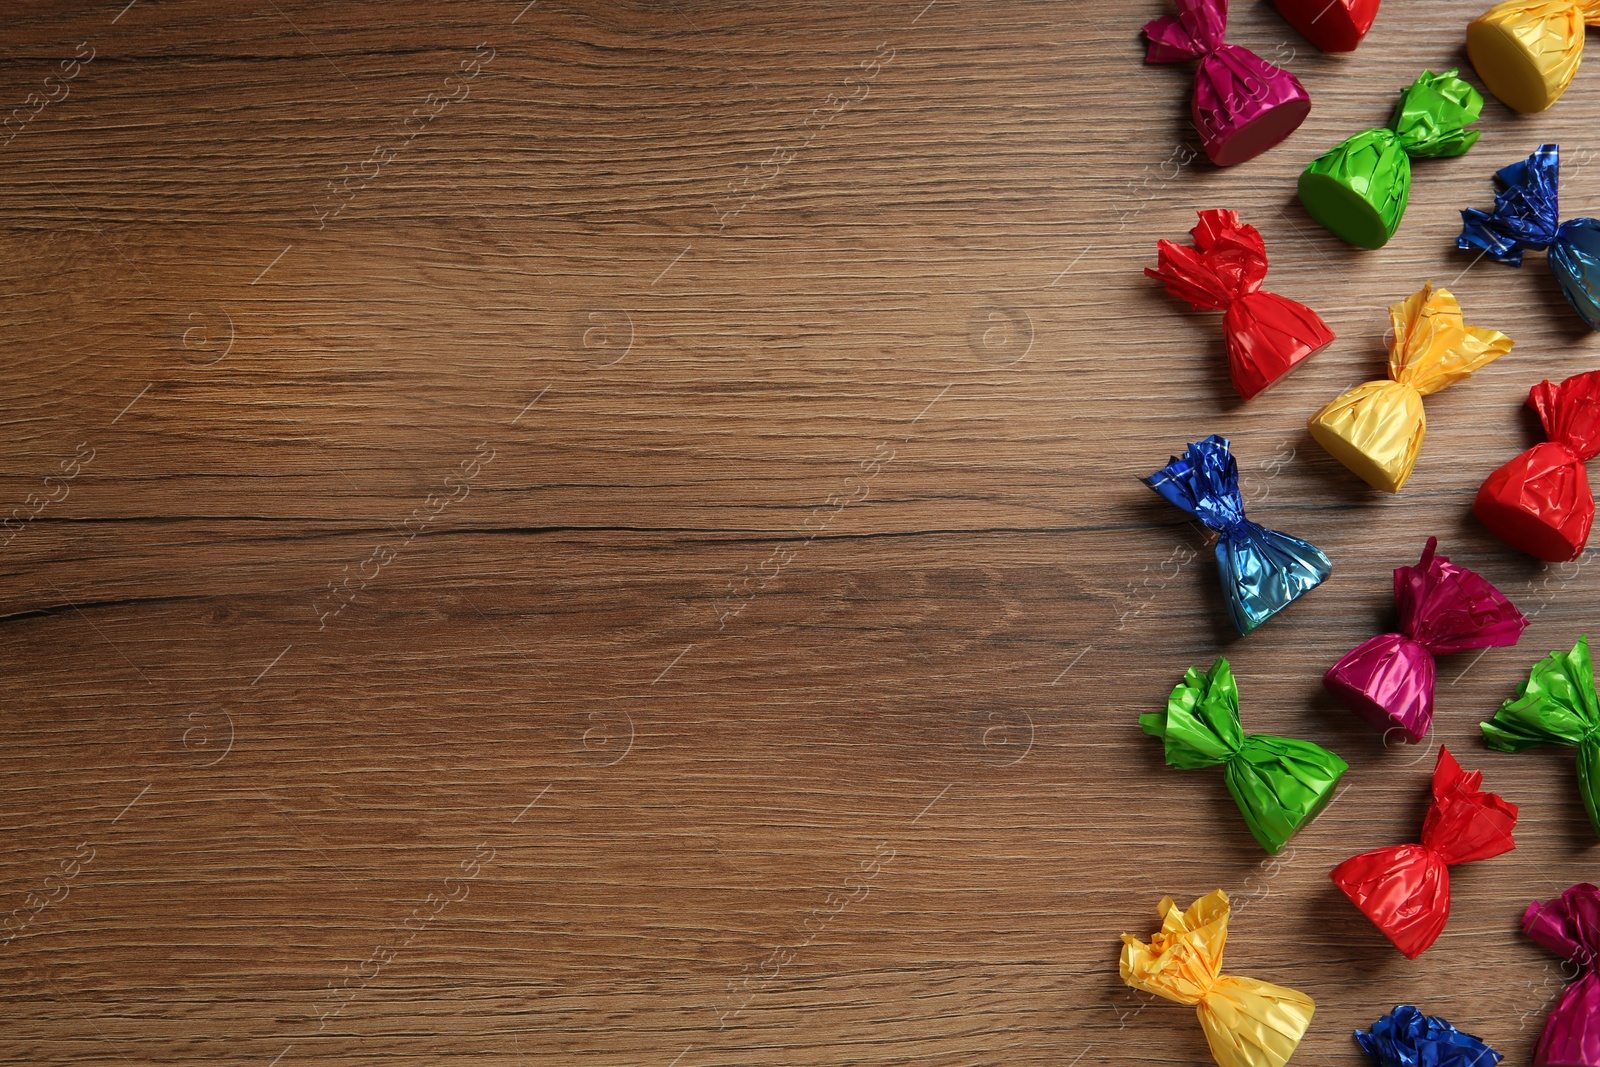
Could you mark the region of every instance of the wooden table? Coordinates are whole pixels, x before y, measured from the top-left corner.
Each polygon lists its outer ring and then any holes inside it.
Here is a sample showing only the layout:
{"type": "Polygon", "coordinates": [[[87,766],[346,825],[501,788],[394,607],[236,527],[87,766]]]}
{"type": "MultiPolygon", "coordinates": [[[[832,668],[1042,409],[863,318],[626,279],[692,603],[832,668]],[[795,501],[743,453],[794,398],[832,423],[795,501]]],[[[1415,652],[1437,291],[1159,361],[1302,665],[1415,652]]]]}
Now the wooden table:
{"type": "Polygon", "coordinates": [[[1482,477],[1537,437],[1522,401],[1531,383],[1595,367],[1599,353],[1538,259],[1516,272],[1453,250],[1459,207],[1489,204],[1491,171],[1557,139],[1572,214],[1600,203],[1600,58],[1551,112],[1519,118],[1491,98],[1470,157],[1421,163],[1401,234],[1379,253],[1350,250],[1315,225],[1294,200],[1294,176],[1314,154],[1386,116],[1420,68],[1466,67],[1463,27],[1485,0],[1392,1],[1357,54],[1318,55],[1266,6],[1237,3],[1229,38],[1295,70],[1317,102],[1303,129],[1265,157],[1226,172],[1195,161],[1187,67],[1144,67],[1138,30],[1163,4],[1007,3],[343,3],[120,0],[15,11],[0,54],[5,99],[24,109],[4,142],[4,503],[24,513],[4,544],[3,909],[18,917],[0,955],[0,1056],[10,1063],[806,1064],[1196,1064],[1209,1060],[1192,1011],[1131,992],[1117,979],[1118,934],[1152,932],[1157,900],[1228,888],[1238,904],[1226,970],[1307,990],[1320,1007],[1296,1063],[1364,1063],[1349,1034],[1401,1001],[1423,1005],[1525,1062],[1562,978],[1556,960],[1519,934],[1522,907],[1598,874],[1569,751],[1488,752],[1477,729],[1538,658],[1594,624],[1600,565],[1541,566],[1493,542],[1467,510],[1482,477]],[[1343,651],[1392,623],[1390,575],[1433,534],[1534,616],[1521,647],[1443,661],[1435,737],[1523,809],[1515,853],[1455,871],[1453,919],[1438,945],[1414,963],[1401,958],[1325,877],[1339,859],[1417,834],[1437,745],[1392,748],[1321,694],[1320,675],[1343,651]],[[1305,416],[1345,387],[1382,374],[1386,306],[1431,279],[1458,292],[1471,320],[1516,337],[1513,354],[1428,403],[1429,436],[1416,476],[1397,498],[1370,492],[1308,440],[1305,416]],[[1172,772],[1137,726],[1184,671],[1225,652],[1236,666],[1249,729],[1319,740],[1352,762],[1341,797],[1274,862],[1253,843],[1216,774],[1172,772]],[[1230,401],[1217,315],[1190,312],[1141,275],[1159,237],[1182,238],[1197,208],[1221,206],[1260,226],[1274,261],[1268,287],[1317,307],[1340,340],[1246,409],[1230,401]],[[1228,632],[1206,536],[1135,480],[1212,431],[1234,439],[1254,517],[1323,546],[1337,566],[1327,585],[1245,640],[1228,632]]]}

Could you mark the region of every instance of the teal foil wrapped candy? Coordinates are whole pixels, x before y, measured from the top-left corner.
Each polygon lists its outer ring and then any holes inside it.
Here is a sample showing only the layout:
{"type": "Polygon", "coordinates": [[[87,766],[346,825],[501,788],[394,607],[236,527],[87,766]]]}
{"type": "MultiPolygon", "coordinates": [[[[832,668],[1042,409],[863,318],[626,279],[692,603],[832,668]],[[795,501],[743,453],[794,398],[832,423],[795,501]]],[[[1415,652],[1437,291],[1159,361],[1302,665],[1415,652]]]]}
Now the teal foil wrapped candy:
{"type": "Polygon", "coordinates": [[[1140,715],[1140,724],[1145,733],[1163,739],[1166,764],[1183,770],[1222,766],[1226,785],[1256,840],[1272,855],[1280,851],[1289,839],[1328,804],[1347,765],[1341,757],[1311,742],[1262,734],[1245,735],[1240,721],[1238,690],[1227,658],[1219,657],[1205,675],[1192,666],[1171,693],[1165,712],[1140,715]]]}

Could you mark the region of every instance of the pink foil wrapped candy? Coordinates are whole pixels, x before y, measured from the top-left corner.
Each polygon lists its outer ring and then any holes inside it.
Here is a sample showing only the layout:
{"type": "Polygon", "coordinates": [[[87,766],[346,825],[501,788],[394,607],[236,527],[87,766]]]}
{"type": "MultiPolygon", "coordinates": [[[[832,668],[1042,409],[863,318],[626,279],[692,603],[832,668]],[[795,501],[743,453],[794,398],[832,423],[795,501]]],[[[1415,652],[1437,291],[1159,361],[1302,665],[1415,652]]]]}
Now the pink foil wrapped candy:
{"type": "Polygon", "coordinates": [[[1394,570],[1395,596],[1401,631],[1372,637],[1345,655],[1325,674],[1324,685],[1329,693],[1380,731],[1399,731],[1407,743],[1420,743],[1431,725],[1436,673],[1435,656],[1469,649],[1515,645],[1529,622],[1511,602],[1483,577],[1436,554],[1437,538],[1430,538],[1418,565],[1394,570]]]}
{"type": "Polygon", "coordinates": [[[1309,94],[1294,76],[1242,47],[1224,43],[1228,0],[1176,0],[1177,14],[1154,19],[1143,28],[1149,41],[1146,63],[1175,63],[1198,57],[1191,114],[1207,155],[1215,165],[1229,166],[1249,160],[1284,140],[1303,123],[1311,108],[1309,94]]]}
{"type": "Polygon", "coordinates": [[[1533,1067],[1600,1067],[1600,887],[1582,882],[1567,889],[1559,897],[1545,903],[1531,902],[1522,919],[1523,930],[1532,940],[1577,967],[1577,977],[1563,991],[1551,1012],[1534,1050],[1533,1067]]]}

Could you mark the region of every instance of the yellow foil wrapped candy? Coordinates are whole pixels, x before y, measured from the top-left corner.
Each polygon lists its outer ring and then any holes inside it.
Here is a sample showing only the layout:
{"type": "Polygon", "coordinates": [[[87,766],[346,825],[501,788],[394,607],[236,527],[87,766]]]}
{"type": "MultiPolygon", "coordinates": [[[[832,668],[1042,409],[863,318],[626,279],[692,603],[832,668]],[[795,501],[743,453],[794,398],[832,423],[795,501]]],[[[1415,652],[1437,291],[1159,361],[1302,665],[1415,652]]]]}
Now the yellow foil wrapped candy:
{"type": "Polygon", "coordinates": [[[1579,66],[1585,40],[1585,24],[1600,26],[1600,0],[1509,0],[1498,4],[1468,26],[1466,49],[1483,82],[1504,104],[1520,112],[1536,112],[1549,107],[1563,94],[1579,66]]]}
{"type": "Polygon", "coordinates": [[[1331,455],[1377,489],[1396,493],[1410,477],[1425,435],[1426,421],[1422,398],[1463,379],[1511,350],[1514,342],[1501,332],[1465,325],[1458,300],[1446,289],[1434,289],[1430,283],[1406,300],[1389,307],[1393,333],[1388,365],[1390,380],[1371,381],[1351,389],[1313,415],[1308,424],[1311,434],[1331,455]]]}
{"type": "Polygon", "coordinates": [[[1219,975],[1231,908],[1227,894],[1219,889],[1195,901],[1186,912],[1179,912],[1170,896],[1159,903],[1163,924],[1147,946],[1131,934],[1122,934],[1121,977],[1128,986],[1186,1005],[1194,1005],[1214,1059],[1222,1067],[1280,1067],[1287,1062],[1309,1025],[1314,1012],[1313,999],[1299,992],[1253,979],[1219,975]]]}

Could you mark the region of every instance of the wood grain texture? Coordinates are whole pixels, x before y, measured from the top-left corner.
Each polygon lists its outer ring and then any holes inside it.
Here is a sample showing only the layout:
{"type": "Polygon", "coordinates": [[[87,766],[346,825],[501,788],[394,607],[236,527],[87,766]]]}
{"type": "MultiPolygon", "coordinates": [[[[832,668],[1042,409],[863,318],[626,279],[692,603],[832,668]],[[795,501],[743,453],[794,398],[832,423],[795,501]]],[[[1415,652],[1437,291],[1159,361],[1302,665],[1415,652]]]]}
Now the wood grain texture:
{"type": "Polygon", "coordinates": [[[1229,37],[1296,71],[1316,101],[1305,127],[1269,155],[1227,172],[1191,163],[1187,69],[1143,66],[1137,30],[1162,4],[592,2],[18,4],[0,50],[2,101],[59,93],[0,147],[0,286],[8,318],[0,383],[0,503],[39,511],[0,551],[0,648],[9,684],[0,757],[0,909],[27,919],[0,953],[0,1059],[7,1063],[370,1063],[1079,1065],[1206,1062],[1193,1012],[1130,992],[1115,975],[1119,933],[1151,931],[1157,900],[1228,888],[1240,904],[1226,969],[1309,991],[1320,1008],[1296,1063],[1361,1063],[1349,1033],[1401,1001],[1421,1003],[1526,1063],[1561,974],[1517,929],[1522,906],[1598,873],[1568,751],[1486,752],[1476,728],[1540,655],[1594,625],[1600,566],[1542,567],[1494,543],[1466,510],[1480,479],[1535,437],[1520,403],[1531,383],[1594,367],[1599,352],[1537,261],[1516,272],[1453,251],[1459,207],[1489,202],[1491,170],[1559,139],[1569,210],[1600,204],[1600,67],[1546,114],[1519,118],[1491,99],[1471,156],[1421,164],[1400,236],[1375,254],[1349,250],[1311,222],[1292,195],[1305,161],[1386,113],[1420,68],[1466,67],[1461,30],[1485,0],[1392,0],[1357,54],[1320,56],[1261,4],[1237,4],[1229,37]],[[1325,873],[1347,855],[1416,834],[1434,748],[1390,749],[1321,694],[1321,671],[1391,619],[1389,575],[1433,534],[1534,616],[1521,647],[1443,663],[1436,736],[1524,811],[1514,854],[1456,871],[1453,919],[1436,948],[1407,963],[1334,890],[1325,873]],[[1308,441],[1305,416],[1343,388],[1381,373],[1385,306],[1431,279],[1457,291],[1471,320],[1517,338],[1513,354],[1428,403],[1428,445],[1403,495],[1379,499],[1308,441]],[[1221,651],[1235,662],[1250,729],[1312,738],[1349,758],[1348,788],[1276,864],[1265,863],[1215,775],[1169,772],[1134,718],[1221,651]],[[1187,312],[1139,274],[1159,237],[1179,238],[1208,206],[1238,208],[1268,239],[1271,288],[1321,310],[1340,340],[1246,409],[1230,402],[1217,316],[1187,312]],[[1244,641],[1228,634],[1205,537],[1135,480],[1211,431],[1233,437],[1255,516],[1324,547],[1337,567],[1326,586],[1244,641]]]}

